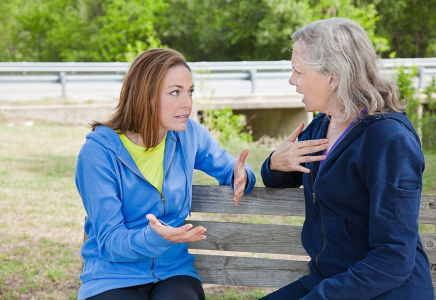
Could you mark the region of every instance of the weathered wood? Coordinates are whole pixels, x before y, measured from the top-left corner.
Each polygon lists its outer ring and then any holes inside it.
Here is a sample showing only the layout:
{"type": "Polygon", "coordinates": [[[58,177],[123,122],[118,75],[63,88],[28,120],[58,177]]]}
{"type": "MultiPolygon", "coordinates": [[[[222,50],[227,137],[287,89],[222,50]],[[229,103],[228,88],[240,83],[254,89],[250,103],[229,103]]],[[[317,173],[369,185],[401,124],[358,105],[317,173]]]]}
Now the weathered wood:
{"type": "Polygon", "coordinates": [[[196,260],[194,265],[199,272],[199,276],[203,279],[205,283],[211,283],[224,285],[247,286],[280,287],[284,286],[299,278],[308,272],[308,266],[307,262],[300,261],[282,260],[257,258],[226,256],[212,256],[200,254],[196,254],[196,260]]]}
{"type": "MultiPolygon", "coordinates": [[[[436,264],[436,234],[432,233],[424,233],[420,234],[424,249],[428,257],[431,264],[436,264]]],[[[436,277],[433,278],[436,280],[436,277]]]]}
{"type": "MultiPolygon", "coordinates": [[[[228,222],[188,221],[196,226],[201,225],[207,228],[207,239],[196,243],[189,244],[190,249],[237,251],[278,254],[307,255],[301,245],[300,235],[302,227],[286,225],[246,224],[228,222]]],[[[243,257],[196,254],[196,261],[195,265],[205,283],[248,286],[275,287],[281,287],[299,278],[308,272],[307,262],[243,257]]],[[[192,212],[239,214],[294,216],[305,217],[303,189],[272,189],[261,187],[255,187],[251,194],[243,196],[237,208],[232,202],[233,192],[228,186],[208,186],[194,185],[193,189],[192,212]]],[[[422,194],[419,218],[419,222],[423,224],[436,224],[436,195],[422,194]]],[[[436,234],[420,234],[426,252],[429,258],[433,283],[436,289],[436,234]]]]}
{"type": "Polygon", "coordinates": [[[217,213],[240,214],[278,215],[283,216],[305,216],[304,205],[304,200],[303,189],[274,189],[262,187],[255,187],[251,193],[243,196],[237,208],[234,206],[233,202],[228,200],[233,198],[233,193],[230,187],[226,186],[193,185],[192,212],[212,212],[217,213]]]}
{"type": "Polygon", "coordinates": [[[425,224],[436,224],[436,194],[422,194],[421,197],[421,201],[419,217],[419,222],[425,224]]]}
{"type": "MultiPolygon", "coordinates": [[[[301,244],[301,226],[244,223],[188,220],[187,222],[197,226],[201,225],[207,228],[207,239],[193,243],[189,243],[189,249],[266,253],[270,254],[307,255],[301,244]]],[[[299,278],[308,272],[308,261],[268,259],[262,258],[231,256],[224,256],[213,254],[195,254],[196,258],[195,266],[204,282],[211,284],[263,287],[281,287],[299,278]]],[[[243,196],[238,207],[234,207],[232,189],[227,186],[217,186],[193,185],[192,212],[238,214],[271,215],[305,217],[303,189],[273,189],[261,187],[255,187],[251,194],[243,196]]],[[[436,195],[422,194],[419,218],[419,222],[425,224],[436,224],[436,195]]],[[[429,258],[433,284],[436,289],[436,233],[422,233],[421,238],[425,250],[429,258]]]]}
{"type": "Polygon", "coordinates": [[[255,224],[223,222],[199,221],[188,221],[195,226],[202,225],[207,229],[206,235],[207,239],[197,242],[191,243],[187,246],[191,249],[216,250],[229,251],[252,252],[277,254],[308,255],[301,244],[301,226],[281,225],[255,224]]]}

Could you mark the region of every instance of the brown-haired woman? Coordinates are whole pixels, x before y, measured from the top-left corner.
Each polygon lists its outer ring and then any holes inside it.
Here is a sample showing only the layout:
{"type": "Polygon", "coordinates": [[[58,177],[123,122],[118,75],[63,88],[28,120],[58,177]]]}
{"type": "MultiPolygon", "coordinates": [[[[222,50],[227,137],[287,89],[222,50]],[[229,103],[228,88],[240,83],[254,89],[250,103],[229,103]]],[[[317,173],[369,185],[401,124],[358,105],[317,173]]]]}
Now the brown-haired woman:
{"type": "Polygon", "coordinates": [[[193,228],[191,224],[182,225],[190,212],[193,170],[201,170],[216,178],[221,185],[230,185],[234,191],[234,201],[236,206],[242,194],[250,192],[255,184],[254,172],[244,163],[249,150],[244,150],[237,161],[220,147],[205,128],[189,118],[192,106],[192,94],[194,90],[190,69],[183,56],[173,49],[151,49],[139,55],[132,65],[125,79],[116,111],[107,122],[94,122],[78,157],[76,172],[76,184],[87,213],[85,229],[89,239],[82,246],[81,253],[85,261],[83,272],[79,277],[82,282],[78,299],[205,299],[200,280],[193,266],[194,257],[187,252],[187,243],[204,239],[205,227],[193,228]]]}

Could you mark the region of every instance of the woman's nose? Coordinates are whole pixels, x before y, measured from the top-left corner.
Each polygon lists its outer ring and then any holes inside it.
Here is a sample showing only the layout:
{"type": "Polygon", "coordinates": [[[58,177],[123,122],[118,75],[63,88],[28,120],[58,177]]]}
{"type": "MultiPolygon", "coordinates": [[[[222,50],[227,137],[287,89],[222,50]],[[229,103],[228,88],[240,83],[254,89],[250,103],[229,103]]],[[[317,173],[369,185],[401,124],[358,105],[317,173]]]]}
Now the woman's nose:
{"type": "Polygon", "coordinates": [[[296,85],[295,76],[294,77],[295,73],[293,70],[291,77],[289,79],[289,84],[292,85],[296,85]]]}
{"type": "Polygon", "coordinates": [[[186,94],[183,98],[183,100],[181,104],[182,108],[191,108],[192,106],[193,101],[192,100],[192,96],[188,94],[186,94]]]}

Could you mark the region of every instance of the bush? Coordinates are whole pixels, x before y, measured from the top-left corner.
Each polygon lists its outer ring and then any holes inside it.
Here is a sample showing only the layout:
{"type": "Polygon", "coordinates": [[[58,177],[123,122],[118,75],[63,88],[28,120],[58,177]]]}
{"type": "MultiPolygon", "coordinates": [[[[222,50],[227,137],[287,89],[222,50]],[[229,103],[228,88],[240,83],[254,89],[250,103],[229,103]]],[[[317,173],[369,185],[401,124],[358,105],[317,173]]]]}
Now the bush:
{"type": "Polygon", "coordinates": [[[435,78],[433,78],[431,84],[425,88],[424,93],[426,97],[426,104],[422,105],[419,98],[419,90],[413,86],[413,78],[418,75],[418,71],[416,67],[412,67],[408,73],[404,67],[400,67],[397,79],[397,83],[400,91],[400,99],[404,100],[408,99],[408,105],[406,109],[406,112],[414,127],[421,136],[423,149],[426,151],[436,152],[436,96],[435,98],[436,90],[436,83],[435,78]],[[422,106],[422,115],[420,115],[420,108],[422,106]]]}
{"type": "Polygon", "coordinates": [[[247,143],[252,141],[252,136],[251,132],[245,131],[246,125],[246,120],[244,115],[242,114],[235,115],[229,107],[226,107],[220,110],[206,110],[204,116],[203,114],[202,123],[222,145],[229,142],[239,142],[247,143]]]}

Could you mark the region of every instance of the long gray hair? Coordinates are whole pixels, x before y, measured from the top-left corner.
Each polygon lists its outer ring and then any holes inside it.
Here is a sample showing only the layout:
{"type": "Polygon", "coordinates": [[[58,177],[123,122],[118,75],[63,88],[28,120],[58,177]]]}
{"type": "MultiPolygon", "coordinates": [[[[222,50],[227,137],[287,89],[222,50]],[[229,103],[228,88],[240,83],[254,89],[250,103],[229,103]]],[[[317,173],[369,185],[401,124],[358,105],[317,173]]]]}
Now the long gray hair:
{"type": "Polygon", "coordinates": [[[301,49],[304,57],[300,57],[308,66],[313,68],[322,74],[330,73],[338,79],[338,85],[332,92],[329,105],[337,118],[342,121],[357,117],[361,109],[366,107],[370,115],[382,112],[394,111],[401,112],[407,104],[399,101],[399,90],[394,80],[380,74],[380,64],[372,43],[363,28],[356,22],[343,18],[332,18],[314,22],[297,30],[291,36],[301,49]]]}

